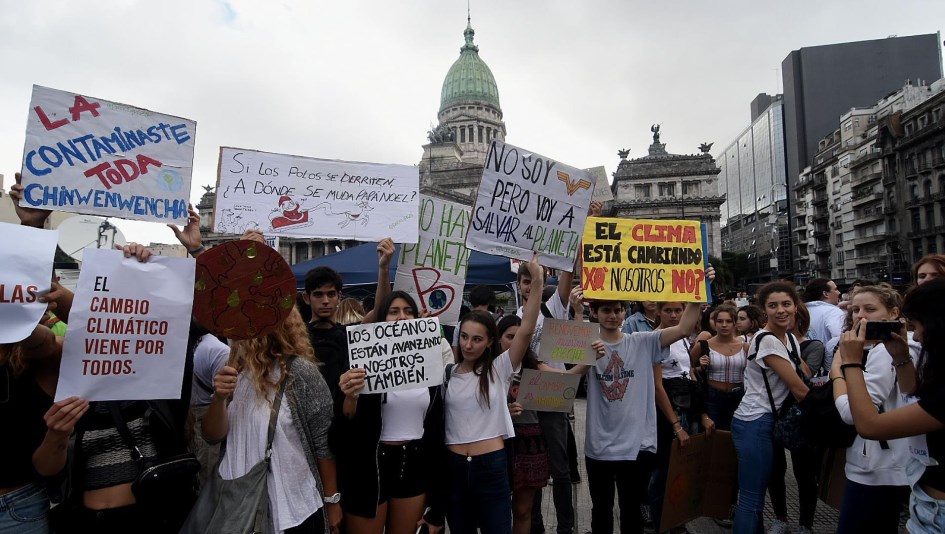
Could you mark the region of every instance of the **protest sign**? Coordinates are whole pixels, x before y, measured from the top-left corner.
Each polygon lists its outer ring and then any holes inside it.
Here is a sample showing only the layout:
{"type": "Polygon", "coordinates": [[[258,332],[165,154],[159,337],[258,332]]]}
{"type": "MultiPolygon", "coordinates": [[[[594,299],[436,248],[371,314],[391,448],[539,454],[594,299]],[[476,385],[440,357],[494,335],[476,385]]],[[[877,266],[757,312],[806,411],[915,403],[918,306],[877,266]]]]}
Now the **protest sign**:
{"type": "Polygon", "coordinates": [[[418,239],[419,172],[417,167],[409,165],[390,165],[329,160],[225,147],[221,147],[215,203],[215,231],[227,233],[243,233],[246,229],[259,228],[264,234],[307,238],[352,239],[360,241],[378,241],[394,234],[400,243],[416,243],[418,239]]]}
{"type": "Polygon", "coordinates": [[[114,102],[34,85],[30,107],[22,166],[23,197],[20,206],[167,223],[185,224],[188,217],[196,122],[114,102]]]}
{"type": "Polygon", "coordinates": [[[279,253],[264,244],[249,240],[235,240],[220,244],[198,256],[197,261],[194,289],[194,316],[198,323],[214,334],[231,339],[249,339],[266,335],[276,330],[289,315],[296,303],[296,280],[288,264],[279,253]]]}
{"type": "Polygon", "coordinates": [[[731,507],[734,503],[734,491],[737,486],[737,460],[730,432],[718,430],[711,436],[703,434],[692,435],[685,449],[681,448],[678,440],[673,440],[671,448],[662,515],[660,523],[661,529],[668,530],[699,517],[710,517],[720,519],[729,519],[731,507]]]}
{"type": "Polygon", "coordinates": [[[464,241],[470,218],[470,211],[468,207],[434,198],[421,195],[419,218],[419,242],[415,244],[403,244],[400,251],[393,289],[408,292],[434,317],[438,317],[441,323],[453,325],[458,321],[470,252],[465,246],[464,241]]]}
{"type": "Polygon", "coordinates": [[[710,294],[709,284],[705,277],[705,269],[708,263],[706,227],[698,221],[603,218],[590,217],[583,232],[581,281],[585,298],[591,299],[610,300],[705,302],[710,294]]]}
{"type": "Polygon", "coordinates": [[[599,338],[599,326],[593,323],[545,318],[542,325],[539,361],[546,362],[552,361],[570,364],[580,364],[595,365],[597,356],[596,351],[591,347],[591,343],[599,338]]]}
{"type": "Polygon", "coordinates": [[[350,367],[366,369],[364,393],[376,393],[420,388],[442,384],[444,371],[442,355],[440,327],[437,317],[411,320],[347,326],[347,332],[350,367]]]}
{"type": "Polygon", "coordinates": [[[490,254],[530,261],[535,251],[539,254],[539,264],[571,272],[594,187],[595,179],[589,172],[565,165],[500,141],[493,141],[488,151],[466,242],[466,247],[490,254]]]}
{"type": "Polygon", "coordinates": [[[0,330],[0,343],[11,343],[23,340],[28,337],[44,315],[47,305],[39,301],[39,297],[49,289],[53,273],[53,265],[58,235],[58,231],[45,230],[19,225],[0,223],[0,232],[13,246],[7,246],[0,249],[0,263],[3,267],[0,271],[0,322],[3,326],[0,330]]]}
{"type": "Polygon", "coordinates": [[[180,399],[191,319],[195,263],[190,259],[153,256],[143,263],[134,258],[124,258],[122,252],[114,250],[89,249],[85,253],[69,321],[70,325],[64,343],[56,401],[75,395],[91,401],[122,400],[180,399]]]}
{"type": "Polygon", "coordinates": [[[524,369],[522,375],[516,398],[525,410],[557,412],[570,412],[573,406],[581,376],[576,374],[547,371],[540,371],[532,369],[524,369]]]}
{"type": "Polygon", "coordinates": [[[610,188],[610,184],[607,178],[605,167],[601,166],[590,168],[585,170],[595,176],[596,181],[592,197],[592,201],[597,201],[602,203],[615,200],[615,198],[610,188]]]}

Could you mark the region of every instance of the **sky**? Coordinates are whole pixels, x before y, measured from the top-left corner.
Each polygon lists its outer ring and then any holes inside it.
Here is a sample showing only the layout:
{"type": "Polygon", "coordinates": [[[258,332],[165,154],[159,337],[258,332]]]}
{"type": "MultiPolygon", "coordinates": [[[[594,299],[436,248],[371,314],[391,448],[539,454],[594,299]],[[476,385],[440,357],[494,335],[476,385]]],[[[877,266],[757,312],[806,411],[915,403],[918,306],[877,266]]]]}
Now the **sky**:
{"type": "MultiPolygon", "coordinates": [[[[206,185],[215,183],[220,145],[323,158],[417,165],[438,111],[441,85],[463,42],[468,4],[461,0],[269,0],[57,0],[0,0],[0,170],[7,190],[21,164],[32,84],[37,84],[192,119],[198,122],[191,198],[197,203],[206,185]]],[[[616,170],[618,149],[629,148],[631,158],[646,155],[652,123],[661,123],[661,138],[670,153],[697,153],[702,142],[714,142],[713,154],[725,148],[750,122],[749,102],[759,93],[781,93],[780,64],[789,51],[808,46],[938,32],[945,17],[945,2],[852,0],[769,2],[746,0],[648,2],[624,0],[472,0],[470,10],[480,55],[495,75],[510,143],[580,168],[604,165],[609,174],[616,170]]],[[[116,221],[130,241],[176,242],[169,229],[156,223],[116,221]]]]}

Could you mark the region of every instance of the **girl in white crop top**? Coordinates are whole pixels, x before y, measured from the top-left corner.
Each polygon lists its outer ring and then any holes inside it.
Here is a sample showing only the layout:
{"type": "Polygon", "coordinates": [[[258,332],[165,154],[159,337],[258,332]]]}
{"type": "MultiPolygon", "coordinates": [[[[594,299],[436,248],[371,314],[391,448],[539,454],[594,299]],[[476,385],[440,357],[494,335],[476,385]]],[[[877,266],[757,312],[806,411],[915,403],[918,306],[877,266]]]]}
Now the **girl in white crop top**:
{"type": "Polygon", "coordinates": [[[540,297],[544,281],[544,271],[535,258],[520,267],[528,270],[532,281],[530,293],[533,297],[526,301],[521,325],[508,350],[500,353],[496,324],[491,314],[480,311],[473,311],[464,316],[459,326],[460,363],[450,367],[445,386],[446,440],[448,449],[449,487],[449,508],[447,518],[451,532],[458,533],[475,532],[477,527],[483,532],[510,533],[512,512],[509,496],[510,489],[504,440],[515,435],[506,399],[513,373],[519,369],[534,333],[541,304],[540,297]]]}
{"type": "MultiPolygon", "coordinates": [[[[421,520],[427,523],[432,534],[442,528],[445,508],[439,487],[445,480],[442,466],[435,460],[445,454],[443,442],[443,398],[439,386],[375,394],[361,394],[366,374],[364,368],[351,368],[340,377],[341,391],[344,395],[341,411],[333,423],[334,444],[337,451],[339,479],[343,481],[341,502],[347,530],[353,534],[373,534],[383,532],[413,532],[421,520]]],[[[420,317],[415,300],[405,291],[393,291],[381,302],[377,316],[382,321],[412,320],[420,317]]],[[[443,343],[445,349],[451,353],[448,344],[443,343]]]]}
{"type": "Polygon", "coordinates": [[[732,306],[724,304],[715,309],[715,324],[717,334],[705,341],[694,344],[690,351],[692,365],[706,375],[708,388],[706,392],[706,408],[710,418],[716,423],[716,427],[723,430],[730,430],[732,417],[741,400],[743,391],[744,373],[747,363],[747,345],[740,336],[736,335],[736,318],[742,311],[738,311],[732,306]],[[707,343],[708,354],[705,354],[703,347],[707,343]]]}

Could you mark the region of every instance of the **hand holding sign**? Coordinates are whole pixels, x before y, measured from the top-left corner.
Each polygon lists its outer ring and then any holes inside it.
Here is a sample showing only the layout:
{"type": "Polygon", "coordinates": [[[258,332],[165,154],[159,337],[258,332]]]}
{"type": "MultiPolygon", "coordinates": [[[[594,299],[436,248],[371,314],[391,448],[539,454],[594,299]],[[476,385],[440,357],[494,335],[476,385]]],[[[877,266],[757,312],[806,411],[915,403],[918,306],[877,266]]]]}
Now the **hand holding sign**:
{"type": "Polygon", "coordinates": [[[352,368],[340,376],[339,385],[340,389],[347,396],[345,397],[355,398],[360,394],[365,385],[366,370],[362,368],[352,368]]]}
{"type": "Polygon", "coordinates": [[[11,187],[10,196],[14,204],[15,211],[22,225],[38,228],[42,228],[51,213],[51,210],[21,206],[20,203],[23,197],[23,192],[22,177],[21,173],[17,172],[14,174],[15,184],[11,187]]]}

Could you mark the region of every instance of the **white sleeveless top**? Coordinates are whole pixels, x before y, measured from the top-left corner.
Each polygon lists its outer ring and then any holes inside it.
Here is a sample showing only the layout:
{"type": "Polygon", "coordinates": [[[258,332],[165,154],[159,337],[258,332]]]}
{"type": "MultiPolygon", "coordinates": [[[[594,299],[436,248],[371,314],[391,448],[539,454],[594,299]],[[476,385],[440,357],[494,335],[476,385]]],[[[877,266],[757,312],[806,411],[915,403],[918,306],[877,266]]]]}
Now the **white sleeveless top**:
{"type": "Polygon", "coordinates": [[[473,372],[457,373],[458,365],[453,367],[446,389],[445,401],[446,419],[446,445],[471,443],[501,436],[504,440],[515,436],[514,429],[507,403],[507,394],[516,370],[513,369],[508,351],[505,351],[493,361],[492,367],[493,373],[489,391],[489,405],[485,400],[480,398],[479,383],[480,377],[473,372]]]}

